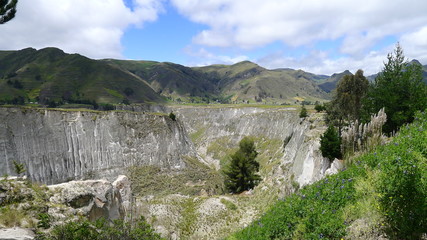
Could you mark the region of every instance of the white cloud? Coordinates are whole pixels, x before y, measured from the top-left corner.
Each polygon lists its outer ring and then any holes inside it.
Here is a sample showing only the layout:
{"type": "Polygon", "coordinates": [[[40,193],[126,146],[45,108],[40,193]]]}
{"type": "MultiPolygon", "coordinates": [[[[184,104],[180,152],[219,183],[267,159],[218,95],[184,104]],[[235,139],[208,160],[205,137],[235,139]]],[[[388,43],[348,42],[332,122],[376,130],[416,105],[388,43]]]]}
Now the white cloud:
{"type": "Polygon", "coordinates": [[[162,11],[161,1],[157,0],[133,0],[134,7],[133,10],[126,7],[122,0],[20,0],[18,4],[16,17],[11,21],[6,24],[0,26],[1,37],[0,40],[0,49],[9,50],[14,50],[29,47],[41,48],[46,47],[58,47],[67,52],[77,52],[92,58],[121,57],[122,47],[120,41],[125,29],[132,24],[141,26],[140,25],[147,21],[153,21],[157,19],[158,13],[162,11]]]}
{"type": "Polygon", "coordinates": [[[409,33],[402,36],[400,40],[401,42],[402,48],[404,49],[404,53],[409,59],[410,60],[415,59],[419,60],[422,64],[427,64],[427,26],[425,26],[421,28],[409,33]]]}
{"type": "Polygon", "coordinates": [[[189,63],[189,65],[194,66],[204,66],[214,64],[233,64],[250,59],[247,56],[243,55],[237,55],[232,57],[227,55],[215,54],[206,50],[206,49],[202,48],[198,49],[194,49],[190,47],[185,48],[185,53],[192,57],[192,58],[189,63]]]}
{"type": "Polygon", "coordinates": [[[288,46],[295,47],[313,44],[322,40],[334,40],[342,38],[342,45],[338,47],[341,53],[360,57],[369,54],[373,46],[387,36],[394,36],[399,37],[409,31],[427,26],[427,15],[425,11],[427,7],[427,1],[411,0],[396,0],[392,1],[384,0],[357,1],[351,0],[327,0],[323,1],[313,0],[219,0],[170,0],[180,12],[195,22],[209,26],[192,39],[195,44],[211,47],[237,47],[243,49],[250,49],[266,45],[276,41],[281,41],[288,46]]]}
{"type": "Polygon", "coordinates": [[[257,60],[255,62],[270,69],[286,67],[296,69],[301,69],[305,71],[317,74],[321,74],[330,75],[348,70],[354,73],[359,69],[363,70],[366,76],[377,73],[382,70],[383,64],[387,51],[391,52],[394,46],[390,46],[380,52],[372,51],[360,58],[355,58],[347,56],[334,59],[330,58],[327,52],[319,51],[313,51],[306,55],[300,58],[288,57],[284,54],[280,52],[273,53],[257,60]]]}
{"type": "Polygon", "coordinates": [[[357,1],[353,0],[307,0],[303,1],[299,0],[169,0],[175,5],[179,12],[194,22],[207,25],[206,29],[202,31],[193,38],[193,44],[213,48],[218,47],[231,49],[236,48],[243,50],[260,48],[276,41],[282,41],[288,48],[305,47],[313,50],[305,56],[296,58],[287,56],[283,53],[273,53],[258,60],[260,64],[270,68],[285,67],[301,68],[317,73],[324,73],[329,74],[347,69],[354,71],[361,68],[370,74],[381,70],[384,61],[388,52],[392,50],[394,46],[383,46],[382,41],[390,36],[401,41],[408,58],[415,58],[427,63],[427,15],[425,11],[427,7],[427,1],[411,0],[396,0],[392,1],[384,0],[357,1]],[[330,58],[327,52],[322,52],[322,49],[315,49],[315,44],[321,41],[328,41],[337,42],[336,50],[341,57],[330,58]]]}

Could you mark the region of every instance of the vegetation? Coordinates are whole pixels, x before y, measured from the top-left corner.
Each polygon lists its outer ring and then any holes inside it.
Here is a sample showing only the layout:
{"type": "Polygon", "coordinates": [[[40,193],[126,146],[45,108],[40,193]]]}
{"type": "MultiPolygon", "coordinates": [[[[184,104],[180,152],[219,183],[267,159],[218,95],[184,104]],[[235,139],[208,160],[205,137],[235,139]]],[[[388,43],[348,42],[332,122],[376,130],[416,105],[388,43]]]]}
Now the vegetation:
{"type": "Polygon", "coordinates": [[[355,75],[345,75],[338,83],[337,88],[332,100],[329,104],[327,110],[327,122],[334,125],[339,127],[341,129],[342,126],[355,121],[359,121],[361,117],[362,99],[366,96],[368,89],[369,84],[368,80],[364,76],[362,70],[358,70],[355,75]]]}
{"type": "Polygon", "coordinates": [[[39,233],[36,238],[40,240],[73,240],[77,239],[82,240],[138,240],[142,239],[147,240],[151,240],[162,239],[159,234],[155,233],[151,226],[146,221],[144,217],[142,217],[133,224],[119,220],[114,220],[111,224],[104,219],[100,219],[94,222],[91,222],[85,219],[74,222],[68,222],[62,225],[57,225],[48,233],[39,233]]]}
{"type": "Polygon", "coordinates": [[[169,118],[174,121],[176,121],[176,115],[172,112],[169,113],[169,118]]]}
{"type": "Polygon", "coordinates": [[[383,106],[387,115],[387,121],[382,129],[386,133],[391,133],[398,130],[403,124],[413,122],[416,111],[422,111],[427,105],[427,85],[423,82],[422,67],[419,63],[410,63],[406,60],[401,47],[398,43],[393,53],[388,54],[387,60],[381,73],[379,73],[374,82],[370,87],[364,102],[365,117],[368,117],[372,114],[377,113],[383,106]]]}
{"type": "Polygon", "coordinates": [[[341,139],[338,132],[336,130],[334,126],[330,125],[325,132],[321,137],[320,142],[320,149],[322,153],[322,156],[327,158],[332,161],[336,158],[340,159],[342,157],[341,150],[341,139]]]}
{"type": "Polygon", "coordinates": [[[350,239],[379,238],[385,235],[390,239],[420,239],[422,235],[427,233],[427,210],[426,206],[427,192],[427,155],[425,150],[427,146],[427,112],[416,114],[414,123],[402,128],[399,134],[389,144],[379,147],[373,151],[356,158],[353,165],[335,175],[329,176],[319,182],[306,186],[296,193],[279,201],[259,219],[243,230],[233,235],[228,239],[350,239]]]}
{"type": "Polygon", "coordinates": [[[304,105],[303,105],[300,111],[299,116],[301,118],[306,118],[308,116],[308,112],[304,105]]]}
{"type": "Polygon", "coordinates": [[[231,161],[224,171],[225,177],[225,186],[227,190],[233,193],[239,193],[251,189],[257,185],[261,179],[257,173],[259,170],[259,164],[256,160],[258,153],[255,149],[254,141],[247,137],[245,137],[240,141],[239,146],[240,147],[231,157],[231,161]]]}
{"type": "Polygon", "coordinates": [[[321,112],[326,110],[326,107],[318,102],[317,101],[314,108],[317,112],[321,112]]]}
{"type": "Polygon", "coordinates": [[[3,24],[9,21],[15,17],[16,12],[17,0],[0,0],[0,24],[3,24]]]}
{"type": "Polygon", "coordinates": [[[18,176],[25,172],[26,171],[25,167],[23,163],[18,163],[18,162],[14,160],[13,162],[14,168],[15,171],[18,176]]]}

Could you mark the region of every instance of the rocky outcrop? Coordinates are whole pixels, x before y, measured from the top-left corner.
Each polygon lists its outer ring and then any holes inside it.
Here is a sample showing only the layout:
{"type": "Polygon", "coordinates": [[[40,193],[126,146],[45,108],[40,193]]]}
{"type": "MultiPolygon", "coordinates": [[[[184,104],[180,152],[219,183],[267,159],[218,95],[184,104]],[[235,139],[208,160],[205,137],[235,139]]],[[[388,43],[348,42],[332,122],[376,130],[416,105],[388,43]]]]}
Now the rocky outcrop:
{"type": "Polygon", "coordinates": [[[0,240],[30,240],[34,239],[35,235],[34,232],[29,229],[22,228],[18,227],[13,227],[15,228],[8,228],[0,229],[0,240]]]}
{"type": "Polygon", "coordinates": [[[27,176],[34,181],[49,184],[59,183],[77,179],[93,179],[106,177],[112,181],[118,174],[124,174],[127,167],[138,165],[155,165],[164,168],[178,169],[186,167],[182,156],[198,157],[191,142],[187,137],[183,125],[178,121],[173,121],[165,114],[154,114],[131,112],[109,112],[81,111],[75,110],[69,111],[17,108],[0,108],[0,171],[0,175],[14,175],[13,160],[25,164],[27,176]]]}
{"type": "Polygon", "coordinates": [[[52,204],[62,205],[70,207],[65,210],[61,208],[49,208],[49,215],[58,220],[65,219],[70,215],[79,215],[88,217],[91,220],[95,220],[100,218],[111,219],[123,219],[129,207],[129,200],[131,197],[130,185],[126,176],[119,176],[117,180],[113,183],[105,180],[72,181],[55,185],[48,186],[53,194],[53,196],[49,199],[52,204]]]}

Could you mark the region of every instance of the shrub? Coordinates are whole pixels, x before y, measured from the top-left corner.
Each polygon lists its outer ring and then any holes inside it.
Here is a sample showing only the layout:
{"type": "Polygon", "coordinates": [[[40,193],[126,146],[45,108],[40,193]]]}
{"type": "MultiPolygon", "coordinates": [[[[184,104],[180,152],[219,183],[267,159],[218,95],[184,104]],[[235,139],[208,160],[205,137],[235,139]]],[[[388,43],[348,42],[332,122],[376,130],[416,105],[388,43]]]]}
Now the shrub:
{"type": "Polygon", "coordinates": [[[172,112],[170,112],[169,117],[171,119],[174,121],[176,121],[176,115],[172,112]]]}
{"type": "Polygon", "coordinates": [[[324,106],[319,103],[317,103],[314,108],[317,112],[321,112],[325,110],[326,110],[325,106],[324,106]]]}
{"type": "Polygon", "coordinates": [[[304,105],[303,105],[300,112],[299,116],[300,118],[304,118],[308,116],[308,114],[307,110],[304,105]]]}

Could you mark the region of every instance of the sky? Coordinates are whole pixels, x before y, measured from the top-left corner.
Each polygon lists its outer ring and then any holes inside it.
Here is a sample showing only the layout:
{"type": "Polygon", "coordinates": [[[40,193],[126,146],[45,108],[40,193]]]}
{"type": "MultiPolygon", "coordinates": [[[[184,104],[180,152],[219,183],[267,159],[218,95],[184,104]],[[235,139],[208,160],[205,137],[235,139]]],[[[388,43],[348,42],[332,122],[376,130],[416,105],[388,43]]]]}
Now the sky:
{"type": "Polygon", "coordinates": [[[398,41],[401,45],[408,60],[416,59],[427,65],[427,1],[423,0],[18,0],[18,4],[16,17],[8,23],[0,25],[0,50],[17,50],[29,47],[40,49],[46,47],[58,47],[68,53],[78,53],[93,59],[114,58],[119,59],[165,61],[190,66],[201,66],[213,64],[232,64],[246,60],[254,62],[267,69],[286,68],[301,69],[312,73],[329,75],[347,70],[354,72],[361,68],[367,76],[381,71],[388,54],[393,51],[398,41]]]}

